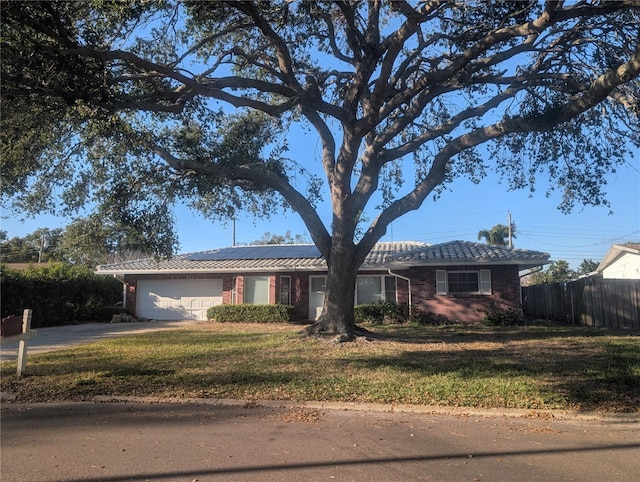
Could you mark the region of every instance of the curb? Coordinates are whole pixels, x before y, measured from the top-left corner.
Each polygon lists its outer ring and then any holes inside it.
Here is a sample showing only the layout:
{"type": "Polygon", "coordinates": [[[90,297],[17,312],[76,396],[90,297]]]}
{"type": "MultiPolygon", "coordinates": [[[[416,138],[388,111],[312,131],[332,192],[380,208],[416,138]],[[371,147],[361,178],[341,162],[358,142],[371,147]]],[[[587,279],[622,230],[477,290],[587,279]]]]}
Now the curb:
{"type": "MultiPolygon", "coordinates": [[[[458,407],[435,406],[427,405],[390,404],[343,402],[295,401],[224,399],[176,398],[121,396],[98,395],[84,403],[127,403],[150,404],[170,404],[181,405],[192,404],[216,406],[226,406],[247,408],[262,407],[275,409],[282,408],[364,412],[381,413],[404,413],[426,415],[446,415],[462,417],[505,418],[525,418],[532,419],[585,422],[620,423],[640,423],[640,412],[631,413],[584,412],[565,410],[518,409],[458,407]]],[[[16,394],[0,392],[0,402],[23,405],[31,403],[16,401],[16,394]]],[[[75,403],[67,401],[50,403],[75,403]]]]}
{"type": "Polygon", "coordinates": [[[290,401],[256,400],[216,399],[184,398],[172,398],[117,396],[95,396],[92,400],[97,403],[123,403],[194,404],[218,406],[237,406],[247,408],[257,407],[278,408],[299,408],[323,410],[370,412],[383,413],[408,413],[428,415],[449,415],[466,417],[471,416],[490,418],[502,417],[511,418],[525,418],[551,420],[572,420],[584,422],[594,421],[609,423],[640,423],[640,413],[625,413],[583,412],[564,410],[509,409],[491,408],[453,407],[394,404],[361,403],[351,402],[290,401]]]}

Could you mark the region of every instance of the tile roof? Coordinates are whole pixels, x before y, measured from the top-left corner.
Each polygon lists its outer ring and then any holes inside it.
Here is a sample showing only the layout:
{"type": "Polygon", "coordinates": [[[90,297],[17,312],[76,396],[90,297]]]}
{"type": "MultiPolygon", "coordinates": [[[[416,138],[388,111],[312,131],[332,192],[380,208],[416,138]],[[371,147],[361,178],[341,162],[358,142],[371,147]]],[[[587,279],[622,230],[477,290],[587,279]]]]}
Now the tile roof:
{"type": "MultiPolygon", "coordinates": [[[[321,271],[326,269],[326,263],[323,257],[311,250],[294,250],[289,252],[307,252],[305,257],[290,257],[284,253],[288,250],[273,250],[273,245],[255,246],[250,251],[247,247],[227,248],[180,255],[167,259],[148,258],[98,266],[96,274],[139,274],[165,272],[170,273],[203,272],[278,271],[300,269],[321,271]],[[280,251],[279,257],[262,257],[269,250],[276,253],[280,251]],[[238,258],[233,257],[233,250],[237,250],[238,258]]],[[[490,263],[495,264],[518,264],[522,269],[547,263],[550,254],[512,248],[491,246],[480,243],[461,241],[454,241],[435,245],[419,242],[378,242],[365,259],[361,269],[382,269],[391,266],[399,266],[490,263]]],[[[309,247],[314,245],[292,245],[309,247]]]]}
{"type": "MultiPolygon", "coordinates": [[[[252,246],[253,257],[247,255],[248,250],[246,246],[235,247],[178,255],[168,259],[162,259],[148,258],[98,266],[96,273],[100,274],[125,273],[134,273],[138,274],[164,272],[212,272],[288,270],[300,269],[315,270],[326,270],[326,262],[319,252],[314,255],[308,255],[304,257],[290,257],[285,254],[269,258],[263,257],[262,253],[273,251],[274,244],[262,246],[252,246]],[[229,254],[237,250],[239,257],[235,258],[229,254]]],[[[362,269],[378,269],[383,268],[383,264],[388,257],[428,246],[426,243],[406,241],[408,242],[378,242],[365,259],[362,269]]],[[[310,247],[314,245],[289,245],[295,247],[310,247]]],[[[313,253],[311,249],[306,253],[313,253]]]]}
{"type": "Polygon", "coordinates": [[[543,252],[498,246],[494,246],[482,243],[465,241],[452,241],[413,250],[394,257],[387,262],[392,265],[434,265],[478,263],[505,264],[518,264],[523,269],[548,263],[549,254],[543,252]]]}

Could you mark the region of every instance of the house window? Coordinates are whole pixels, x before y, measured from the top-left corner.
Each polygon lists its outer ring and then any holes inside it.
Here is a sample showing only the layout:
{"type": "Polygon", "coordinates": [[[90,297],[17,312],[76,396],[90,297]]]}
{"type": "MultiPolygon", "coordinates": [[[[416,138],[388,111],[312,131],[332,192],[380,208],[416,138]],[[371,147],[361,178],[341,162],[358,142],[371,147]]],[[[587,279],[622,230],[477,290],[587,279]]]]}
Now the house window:
{"type": "Polygon", "coordinates": [[[358,276],[356,283],[356,304],[365,304],[383,301],[396,302],[396,278],[392,276],[358,276]]]}
{"type": "Polygon", "coordinates": [[[244,303],[249,304],[269,304],[269,276],[248,276],[244,278],[244,303]]]}
{"type": "Polygon", "coordinates": [[[436,270],[436,294],[479,294],[490,295],[492,291],[491,288],[491,274],[490,270],[467,271],[456,271],[436,270]]]}
{"type": "Polygon", "coordinates": [[[237,277],[233,276],[235,277],[232,277],[231,299],[231,304],[236,304],[237,302],[237,277]]]}
{"type": "Polygon", "coordinates": [[[394,276],[385,276],[385,301],[392,302],[397,302],[397,278],[394,276]]]}
{"type": "Polygon", "coordinates": [[[290,305],[291,303],[291,276],[280,276],[279,295],[279,304],[290,305]]]}

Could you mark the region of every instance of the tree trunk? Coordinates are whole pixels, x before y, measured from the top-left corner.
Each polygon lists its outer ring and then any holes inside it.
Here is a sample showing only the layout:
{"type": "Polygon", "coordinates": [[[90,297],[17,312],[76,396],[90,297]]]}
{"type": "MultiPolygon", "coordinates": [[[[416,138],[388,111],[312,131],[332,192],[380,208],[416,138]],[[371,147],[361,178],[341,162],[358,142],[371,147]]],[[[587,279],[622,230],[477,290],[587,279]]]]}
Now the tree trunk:
{"type": "Polygon", "coordinates": [[[356,335],[366,333],[366,331],[359,328],[355,325],[354,316],[355,286],[359,264],[355,262],[355,246],[338,248],[333,244],[328,262],[328,272],[322,313],[316,322],[307,328],[303,333],[310,336],[332,336],[339,337],[340,341],[349,341],[354,339],[356,335]]]}

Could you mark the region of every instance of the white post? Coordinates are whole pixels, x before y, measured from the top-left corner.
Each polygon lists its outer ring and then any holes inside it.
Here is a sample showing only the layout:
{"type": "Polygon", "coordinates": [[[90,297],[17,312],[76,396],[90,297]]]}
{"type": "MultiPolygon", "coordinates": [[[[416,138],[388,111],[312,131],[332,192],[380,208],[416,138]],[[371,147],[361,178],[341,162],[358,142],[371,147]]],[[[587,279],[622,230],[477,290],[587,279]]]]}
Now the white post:
{"type": "MultiPolygon", "coordinates": [[[[26,363],[27,353],[28,339],[26,338],[24,339],[20,339],[19,344],[18,356],[17,369],[17,376],[20,377],[26,372],[26,363]]],[[[27,309],[23,311],[22,333],[24,334],[28,333],[30,329],[32,314],[32,309],[27,309]]]]}

